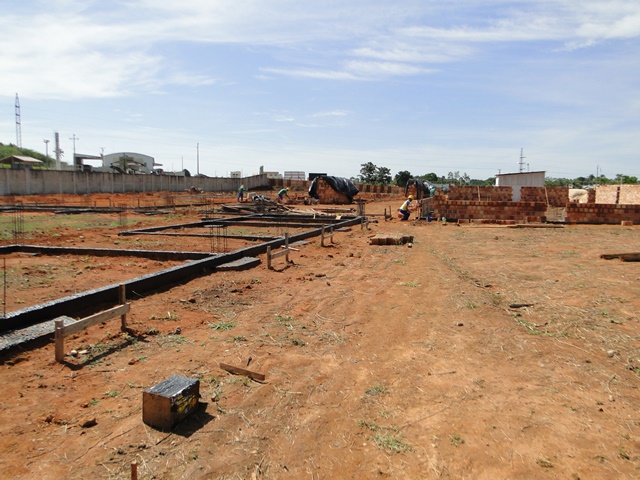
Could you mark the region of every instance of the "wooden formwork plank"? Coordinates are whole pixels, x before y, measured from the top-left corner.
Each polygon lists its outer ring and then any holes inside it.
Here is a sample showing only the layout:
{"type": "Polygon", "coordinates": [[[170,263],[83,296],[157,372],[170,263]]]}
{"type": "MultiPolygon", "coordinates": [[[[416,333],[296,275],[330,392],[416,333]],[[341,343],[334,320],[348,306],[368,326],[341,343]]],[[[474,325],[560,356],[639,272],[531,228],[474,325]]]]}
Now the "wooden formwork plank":
{"type": "Polygon", "coordinates": [[[130,311],[130,304],[128,303],[98,313],[75,322],[70,325],[64,327],[62,332],[64,337],[71,335],[92,326],[114,317],[124,315],[130,311]]]}

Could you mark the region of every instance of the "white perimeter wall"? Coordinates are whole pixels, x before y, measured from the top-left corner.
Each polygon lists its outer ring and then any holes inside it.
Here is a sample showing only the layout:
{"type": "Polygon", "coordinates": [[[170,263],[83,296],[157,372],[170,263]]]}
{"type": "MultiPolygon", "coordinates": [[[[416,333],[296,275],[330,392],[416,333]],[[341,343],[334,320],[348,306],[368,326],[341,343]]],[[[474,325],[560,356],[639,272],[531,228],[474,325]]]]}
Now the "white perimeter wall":
{"type": "Polygon", "coordinates": [[[164,175],[147,175],[92,172],[79,172],[73,171],[0,169],[0,195],[22,195],[55,194],[131,193],[165,191],[182,192],[194,187],[210,192],[236,191],[242,183],[248,189],[270,185],[266,175],[259,175],[238,179],[215,177],[191,177],[164,175]]]}

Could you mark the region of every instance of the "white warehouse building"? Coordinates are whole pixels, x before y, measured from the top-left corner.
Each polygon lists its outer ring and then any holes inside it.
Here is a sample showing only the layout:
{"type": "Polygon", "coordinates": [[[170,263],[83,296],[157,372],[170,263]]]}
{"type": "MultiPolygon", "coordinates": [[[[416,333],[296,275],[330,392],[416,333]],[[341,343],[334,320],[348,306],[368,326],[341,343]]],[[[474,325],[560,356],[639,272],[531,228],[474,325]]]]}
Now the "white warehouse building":
{"type": "Polygon", "coordinates": [[[131,152],[119,152],[106,155],[103,158],[103,166],[101,170],[114,171],[124,173],[139,173],[148,174],[157,171],[156,167],[162,166],[161,164],[155,163],[155,159],[153,157],[139,153],[131,152]]]}

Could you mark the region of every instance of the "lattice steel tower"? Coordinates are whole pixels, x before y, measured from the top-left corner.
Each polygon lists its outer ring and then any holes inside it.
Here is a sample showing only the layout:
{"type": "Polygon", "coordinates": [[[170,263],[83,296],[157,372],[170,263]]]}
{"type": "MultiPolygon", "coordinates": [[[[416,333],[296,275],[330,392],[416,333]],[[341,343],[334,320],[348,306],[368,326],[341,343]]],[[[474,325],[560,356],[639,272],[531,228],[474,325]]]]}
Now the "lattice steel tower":
{"type": "Polygon", "coordinates": [[[16,129],[16,146],[22,149],[21,126],[20,107],[18,93],[16,93],[15,102],[15,107],[16,129]]]}

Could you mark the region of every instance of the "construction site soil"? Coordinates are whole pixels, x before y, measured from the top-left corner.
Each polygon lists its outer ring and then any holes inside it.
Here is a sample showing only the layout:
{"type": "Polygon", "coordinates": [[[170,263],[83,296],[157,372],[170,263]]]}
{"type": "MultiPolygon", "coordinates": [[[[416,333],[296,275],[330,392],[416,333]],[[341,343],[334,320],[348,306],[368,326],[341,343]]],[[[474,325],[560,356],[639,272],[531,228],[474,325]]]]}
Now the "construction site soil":
{"type": "MultiPolygon", "coordinates": [[[[130,478],[133,461],[140,479],[191,479],[550,478],[595,479],[640,478],[640,263],[600,259],[600,253],[640,252],[639,227],[577,225],[560,228],[513,228],[488,225],[387,221],[380,215],[367,227],[337,233],[327,248],[315,237],[267,270],[264,255],[260,266],[244,271],[213,272],[153,295],[131,298],[130,334],[120,333],[118,318],[90,328],[66,339],[66,364],[55,362],[53,341],[43,341],[2,353],[0,360],[3,391],[0,400],[0,470],[3,478],[44,479],[130,478]],[[159,431],[142,422],[142,392],[174,374],[200,379],[200,407],[171,431],[159,431]],[[403,245],[370,245],[373,234],[412,235],[415,242],[403,245]],[[221,362],[266,374],[263,384],[220,369],[221,362]]],[[[7,312],[86,289],[114,283],[182,263],[126,257],[52,256],[14,253],[6,256],[4,303],[7,312]]],[[[203,214],[198,206],[179,208],[166,215],[91,213],[72,215],[25,211],[22,243],[33,245],[211,251],[209,238],[164,236],[117,236],[122,229],[199,221],[203,214]]],[[[402,203],[399,197],[367,202],[366,214],[379,214],[402,203]]],[[[15,243],[10,232],[15,213],[0,213],[3,244],[15,243]]],[[[78,202],[78,197],[57,197],[60,204],[78,202]]],[[[134,195],[111,200],[115,203],[135,202],[134,195]]],[[[90,205],[103,200],[98,197],[80,201],[90,205]]],[[[228,249],[241,248],[230,241],[228,249]]]]}

